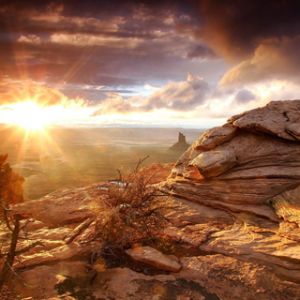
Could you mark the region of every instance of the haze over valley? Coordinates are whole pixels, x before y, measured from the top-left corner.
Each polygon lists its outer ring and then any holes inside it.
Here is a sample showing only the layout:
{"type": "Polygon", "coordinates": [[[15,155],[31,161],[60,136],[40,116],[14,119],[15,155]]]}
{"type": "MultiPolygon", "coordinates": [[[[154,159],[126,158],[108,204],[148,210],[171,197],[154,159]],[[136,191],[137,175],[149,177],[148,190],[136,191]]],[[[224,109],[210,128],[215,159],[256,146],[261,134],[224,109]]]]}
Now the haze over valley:
{"type": "Polygon", "coordinates": [[[149,156],[143,165],[144,166],[154,163],[170,163],[176,161],[182,151],[169,151],[170,146],[177,141],[179,130],[186,135],[188,141],[193,141],[200,133],[202,129],[132,128],[66,128],[60,127],[48,129],[47,133],[35,132],[27,133],[14,127],[0,126],[0,138],[3,142],[0,147],[0,153],[9,153],[9,161],[14,169],[25,178],[24,186],[26,199],[35,199],[55,190],[71,187],[76,187],[106,180],[116,179],[118,175],[117,170],[120,169],[126,172],[134,168],[139,159],[149,156]]]}

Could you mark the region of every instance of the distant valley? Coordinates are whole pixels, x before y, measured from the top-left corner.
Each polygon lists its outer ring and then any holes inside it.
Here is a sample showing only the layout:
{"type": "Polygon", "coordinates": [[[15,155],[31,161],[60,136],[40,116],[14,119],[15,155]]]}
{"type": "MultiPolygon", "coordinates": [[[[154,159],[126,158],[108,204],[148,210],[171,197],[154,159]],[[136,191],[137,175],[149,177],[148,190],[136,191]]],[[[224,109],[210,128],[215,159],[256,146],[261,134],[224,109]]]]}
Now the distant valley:
{"type": "Polygon", "coordinates": [[[13,128],[1,127],[0,136],[3,142],[0,147],[0,153],[9,153],[9,160],[14,169],[25,178],[25,198],[30,199],[36,199],[55,190],[70,187],[76,187],[99,181],[114,179],[117,175],[117,169],[121,168],[124,172],[133,168],[139,159],[149,155],[149,157],[145,162],[145,166],[154,163],[166,163],[176,161],[180,155],[180,151],[168,151],[169,147],[177,141],[179,131],[183,132],[189,142],[193,141],[201,132],[201,130],[193,129],[143,128],[53,128],[38,136],[24,136],[23,131],[16,132],[13,128]]]}

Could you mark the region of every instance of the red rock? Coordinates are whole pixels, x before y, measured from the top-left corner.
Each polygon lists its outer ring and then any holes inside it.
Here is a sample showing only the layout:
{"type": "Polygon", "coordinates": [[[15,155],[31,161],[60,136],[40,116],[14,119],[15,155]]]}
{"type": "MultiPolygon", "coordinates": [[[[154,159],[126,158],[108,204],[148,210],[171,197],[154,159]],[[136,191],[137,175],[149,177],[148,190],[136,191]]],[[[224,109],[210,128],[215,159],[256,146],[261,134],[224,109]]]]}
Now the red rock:
{"type": "Polygon", "coordinates": [[[149,265],[155,268],[167,271],[174,272],[178,272],[181,268],[181,266],[178,260],[175,256],[166,255],[155,249],[151,247],[147,246],[138,246],[131,249],[126,250],[126,252],[131,258],[135,260],[149,265]]]}

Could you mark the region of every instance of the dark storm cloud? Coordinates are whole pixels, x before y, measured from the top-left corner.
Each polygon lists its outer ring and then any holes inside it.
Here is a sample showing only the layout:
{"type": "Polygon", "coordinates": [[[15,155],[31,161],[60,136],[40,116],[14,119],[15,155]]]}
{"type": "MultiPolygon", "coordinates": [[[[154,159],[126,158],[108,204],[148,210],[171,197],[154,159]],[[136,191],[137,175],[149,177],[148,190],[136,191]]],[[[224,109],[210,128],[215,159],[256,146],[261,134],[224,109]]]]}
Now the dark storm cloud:
{"type": "Polygon", "coordinates": [[[0,11],[0,41],[1,45],[0,56],[2,64],[0,74],[16,78],[30,78],[34,80],[46,80],[51,83],[76,83],[102,85],[120,85],[124,86],[177,78],[182,78],[188,71],[192,71],[188,61],[191,57],[205,59],[213,58],[212,51],[204,45],[199,48],[199,42],[188,39],[183,35],[177,35],[176,28],[176,21],[185,19],[191,12],[190,5],[182,4],[175,1],[161,1],[155,5],[146,1],[28,1],[24,2],[2,1],[0,11]]]}
{"type": "Polygon", "coordinates": [[[0,14],[0,52],[1,66],[0,75],[21,78],[30,78],[36,80],[46,80],[53,83],[70,83],[121,86],[142,84],[155,80],[159,81],[182,78],[185,72],[191,71],[193,60],[213,60],[220,55],[238,64],[223,77],[222,82],[233,84],[284,76],[298,76],[300,68],[294,68],[299,65],[298,52],[298,36],[300,32],[300,1],[222,1],[212,0],[192,1],[126,1],[70,1],[59,1],[1,1],[0,14]],[[268,53],[275,54],[268,57],[268,53]]]}
{"type": "Polygon", "coordinates": [[[300,35],[293,38],[271,39],[263,42],[258,46],[253,55],[245,59],[227,71],[221,80],[221,84],[226,85],[241,85],[256,82],[263,81],[267,79],[279,79],[299,82],[300,78],[300,61],[299,57],[300,49],[300,35]]]}
{"type": "Polygon", "coordinates": [[[205,36],[206,40],[222,53],[234,59],[240,56],[251,54],[262,41],[272,38],[289,37],[294,37],[300,33],[300,1],[260,1],[256,0],[250,1],[243,1],[243,0],[229,1],[205,0],[201,2],[200,8],[202,19],[204,26],[200,28],[199,34],[205,36]]]}
{"type": "Polygon", "coordinates": [[[260,1],[256,0],[250,1],[239,0],[231,1],[204,0],[196,1],[133,1],[69,1],[1,1],[1,23],[6,29],[20,31],[24,33],[32,33],[71,32],[95,34],[100,33],[112,34],[112,20],[116,21],[118,17],[125,20],[119,31],[115,32],[116,35],[152,38],[151,30],[167,28],[168,24],[163,22],[167,16],[176,16],[176,23],[179,28],[190,26],[191,31],[206,38],[211,44],[227,53],[231,56],[248,53],[254,50],[261,40],[272,37],[299,35],[300,21],[299,17],[300,5],[299,1],[260,1]]]}
{"type": "Polygon", "coordinates": [[[299,81],[300,77],[299,41],[300,39],[300,1],[260,1],[256,0],[252,1],[220,1],[204,0],[199,7],[201,12],[203,26],[198,27],[194,32],[195,36],[204,39],[212,48],[216,53],[237,64],[225,74],[221,81],[222,84],[238,85],[267,80],[272,79],[286,79],[299,81]]]}

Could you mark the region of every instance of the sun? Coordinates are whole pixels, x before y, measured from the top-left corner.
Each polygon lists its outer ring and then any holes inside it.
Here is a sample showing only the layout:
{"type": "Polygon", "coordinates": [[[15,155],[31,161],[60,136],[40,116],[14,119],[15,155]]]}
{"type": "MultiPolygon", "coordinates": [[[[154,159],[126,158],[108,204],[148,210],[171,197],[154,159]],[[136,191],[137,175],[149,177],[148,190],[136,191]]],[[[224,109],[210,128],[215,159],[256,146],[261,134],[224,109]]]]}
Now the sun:
{"type": "Polygon", "coordinates": [[[29,100],[27,101],[19,102],[14,104],[10,109],[9,114],[9,123],[16,126],[20,127],[26,131],[41,131],[45,129],[49,125],[52,123],[52,116],[46,107],[40,105],[34,101],[29,100]]]}

